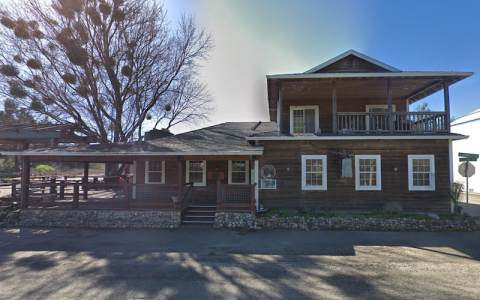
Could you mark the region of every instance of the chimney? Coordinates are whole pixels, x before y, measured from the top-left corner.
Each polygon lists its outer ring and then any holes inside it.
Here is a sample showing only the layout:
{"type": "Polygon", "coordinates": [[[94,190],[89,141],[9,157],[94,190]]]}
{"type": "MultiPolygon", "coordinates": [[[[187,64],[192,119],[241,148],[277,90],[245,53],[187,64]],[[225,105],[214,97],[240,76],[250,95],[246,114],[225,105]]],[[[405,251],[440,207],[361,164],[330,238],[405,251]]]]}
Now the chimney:
{"type": "Polygon", "coordinates": [[[153,140],[165,137],[172,136],[173,134],[167,129],[162,128],[161,130],[155,129],[152,130],[145,133],[145,137],[144,140],[146,141],[153,140]]]}

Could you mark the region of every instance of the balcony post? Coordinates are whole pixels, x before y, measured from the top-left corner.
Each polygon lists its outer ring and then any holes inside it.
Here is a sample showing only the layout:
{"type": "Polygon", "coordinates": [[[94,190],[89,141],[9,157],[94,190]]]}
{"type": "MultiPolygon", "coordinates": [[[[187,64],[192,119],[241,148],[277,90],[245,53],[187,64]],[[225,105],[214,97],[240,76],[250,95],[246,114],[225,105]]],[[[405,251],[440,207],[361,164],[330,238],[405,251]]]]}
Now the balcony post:
{"type": "Polygon", "coordinates": [[[445,127],[445,128],[449,134],[450,132],[450,113],[449,94],[449,88],[447,84],[445,79],[443,80],[444,98],[444,105],[446,114],[445,127]]]}
{"type": "Polygon", "coordinates": [[[388,120],[389,132],[392,133],[394,132],[393,112],[392,97],[392,93],[391,80],[389,77],[387,80],[387,91],[388,109],[389,116],[388,120]]]}
{"type": "Polygon", "coordinates": [[[333,118],[333,132],[335,135],[338,131],[337,124],[337,103],[336,86],[336,82],[334,79],[332,82],[332,87],[333,93],[332,98],[333,104],[332,102],[333,118]]]}

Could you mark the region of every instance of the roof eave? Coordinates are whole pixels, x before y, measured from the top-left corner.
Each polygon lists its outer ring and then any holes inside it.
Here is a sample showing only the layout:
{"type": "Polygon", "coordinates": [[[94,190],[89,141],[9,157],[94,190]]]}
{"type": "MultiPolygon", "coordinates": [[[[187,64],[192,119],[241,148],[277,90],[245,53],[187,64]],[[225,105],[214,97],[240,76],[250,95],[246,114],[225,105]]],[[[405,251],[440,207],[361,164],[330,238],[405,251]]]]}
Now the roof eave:
{"type": "Polygon", "coordinates": [[[444,135],[397,135],[381,136],[377,135],[367,136],[349,135],[327,136],[291,136],[269,137],[247,137],[246,140],[251,141],[287,141],[310,140],[398,140],[433,140],[438,139],[459,140],[468,139],[469,136],[457,134],[446,134],[444,135]]]}
{"type": "Polygon", "coordinates": [[[206,155],[210,156],[217,155],[263,155],[263,148],[261,149],[252,150],[246,151],[198,151],[176,152],[106,152],[102,153],[96,152],[70,152],[66,151],[58,152],[41,152],[19,151],[1,151],[0,154],[6,156],[76,156],[95,156],[99,157],[116,156],[176,156],[199,155],[206,155]]]}
{"type": "Polygon", "coordinates": [[[364,78],[387,77],[430,77],[434,76],[455,77],[468,77],[474,74],[474,72],[414,72],[404,71],[406,72],[384,73],[324,73],[304,74],[306,73],[292,74],[266,75],[267,79],[304,79],[327,78],[364,78]]]}

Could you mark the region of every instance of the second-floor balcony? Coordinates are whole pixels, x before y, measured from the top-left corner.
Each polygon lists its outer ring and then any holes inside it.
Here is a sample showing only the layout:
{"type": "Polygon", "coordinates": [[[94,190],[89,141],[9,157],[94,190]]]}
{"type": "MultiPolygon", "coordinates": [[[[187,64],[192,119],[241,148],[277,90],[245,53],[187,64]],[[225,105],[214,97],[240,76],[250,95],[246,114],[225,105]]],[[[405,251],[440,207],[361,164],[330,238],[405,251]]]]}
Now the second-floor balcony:
{"type": "Polygon", "coordinates": [[[337,127],[333,131],[341,134],[370,133],[448,133],[449,131],[447,112],[393,112],[390,114],[387,112],[337,112],[337,118],[336,123],[337,127]]]}

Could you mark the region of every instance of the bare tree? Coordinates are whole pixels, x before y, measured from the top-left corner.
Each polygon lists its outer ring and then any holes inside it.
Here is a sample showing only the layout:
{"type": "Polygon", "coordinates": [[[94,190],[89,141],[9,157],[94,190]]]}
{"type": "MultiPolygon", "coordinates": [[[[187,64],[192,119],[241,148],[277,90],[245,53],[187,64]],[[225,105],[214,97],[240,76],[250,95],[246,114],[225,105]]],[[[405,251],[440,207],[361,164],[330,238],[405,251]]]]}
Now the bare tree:
{"type": "Polygon", "coordinates": [[[196,79],[201,63],[206,61],[213,47],[212,37],[196,26],[192,16],[183,16],[176,29],[170,27],[163,5],[153,0],[52,0],[47,3],[43,0],[17,0],[4,6],[1,12],[0,41],[3,45],[0,55],[0,93],[13,97],[19,106],[26,106],[36,113],[46,116],[50,121],[79,123],[83,128],[83,133],[95,136],[100,143],[123,142],[131,140],[136,132],[140,137],[142,124],[151,117],[158,124],[166,124],[167,128],[181,122],[196,123],[208,117],[212,98],[205,85],[196,79]]]}

